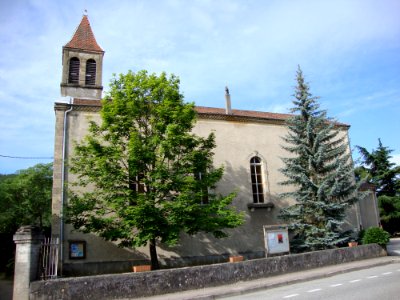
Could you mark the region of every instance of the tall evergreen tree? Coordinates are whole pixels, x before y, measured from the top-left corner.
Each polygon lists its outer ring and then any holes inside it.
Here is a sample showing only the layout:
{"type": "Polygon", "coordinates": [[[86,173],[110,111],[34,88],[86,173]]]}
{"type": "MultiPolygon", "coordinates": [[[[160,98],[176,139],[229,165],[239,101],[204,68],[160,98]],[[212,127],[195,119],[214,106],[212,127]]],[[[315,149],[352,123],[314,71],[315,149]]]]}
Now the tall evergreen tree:
{"type": "Polygon", "coordinates": [[[365,148],[360,146],[357,146],[363,160],[361,165],[356,170],[361,176],[364,175],[368,181],[376,186],[377,190],[377,195],[378,197],[383,195],[392,197],[400,194],[400,182],[399,178],[400,172],[400,167],[390,161],[391,157],[390,153],[394,151],[383,145],[380,139],[378,139],[378,148],[370,152],[365,148]]]}
{"type": "Polygon", "coordinates": [[[84,140],[75,146],[75,155],[71,162],[71,172],[78,174],[79,179],[76,183],[80,188],[72,194],[68,210],[69,220],[75,228],[84,232],[92,232],[107,240],[118,241],[121,246],[135,247],[148,245],[153,269],[159,268],[156,243],[176,244],[181,233],[194,234],[200,231],[212,233],[216,237],[227,236],[223,229],[236,227],[243,222],[243,217],[230,206],[235,194],[224,196],[216,195],[213,188],[223,175],[223,167],[213,168],[213,149],[216,145],[214,135],[203,138],[191,133],[196,117],[193,104],[185,103],[179,91],[179,79],[173,75],[168,78],[164,72],[159,76],[142,71],[135,73],[131,71],[112,80],[109,93],[102,102],[102,124],[91,122],[88,134],[84,140]],[[84,193],[82,187],[86,187],[84,193]]]}
{"type": "Polygon", "coordinates": [[[363,179],[375,185],[377,192],[381,221],[383,228],[390,233],[393,234],[400,231],[400,167],[390,161],[391,157],[390,153],[394,151],[383,145],[380,139],[378,139],[378,148],[373,150],[370,153],[365,147],[357,146],[357,147],[362,157],[362,164],[355,169],[360,179],[363,179]]]}
{"type": "Polygon", "coordinates": [[[347,240],[349,236],[343,233],[341,227],[344,221],[347,209],[357,200],[357,187],[355,183],[352,162],[346,140],[346,136],[341,134],[334,121],[327,118],[326,111],[320,109],[317,101],[318,97],[313,97],[299,67],[297,73],[297,85],[295,89],[292,112],[294,116],[287,121],[288,133],[283,139],[285,143],[282,147],[292,155],[283,159],[285,166],[281,171],[287,179],[281,184],[293,187],[293,191],[280,195],[296,200],[295,204],[281,211],[280,217],[288,223],[293,236],[291,243],[293,251],[297,252],[330,248],[347,240]]]}

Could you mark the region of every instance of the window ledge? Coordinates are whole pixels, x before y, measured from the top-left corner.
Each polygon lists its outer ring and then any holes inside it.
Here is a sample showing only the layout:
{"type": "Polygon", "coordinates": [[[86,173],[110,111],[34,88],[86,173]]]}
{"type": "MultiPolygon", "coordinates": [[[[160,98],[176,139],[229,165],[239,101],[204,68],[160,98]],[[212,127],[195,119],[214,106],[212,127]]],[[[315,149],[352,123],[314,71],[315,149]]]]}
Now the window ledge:
{"type": "Polygon", "coordinates": [[[271,210],[275,205],[271,202],[268,202],[264,203],[248,203],[247,205],[248,209],[254,210],[255,209],[264,209],[271,210]]]}

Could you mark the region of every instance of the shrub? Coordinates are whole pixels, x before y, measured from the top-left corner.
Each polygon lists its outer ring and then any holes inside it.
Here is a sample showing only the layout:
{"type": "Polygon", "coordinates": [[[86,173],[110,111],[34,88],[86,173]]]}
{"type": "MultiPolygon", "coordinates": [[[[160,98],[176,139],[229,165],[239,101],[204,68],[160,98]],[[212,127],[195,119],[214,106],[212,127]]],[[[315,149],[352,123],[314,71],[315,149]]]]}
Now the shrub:
{"type": "Polygon", "coordinates": [[[371,227],[366,230],[362,239],[362,244],[367,244],[376,243],[386,248],[386,244],[389,242],[390,238],[390,234],[381,228],[377,227],[371,227]]]}

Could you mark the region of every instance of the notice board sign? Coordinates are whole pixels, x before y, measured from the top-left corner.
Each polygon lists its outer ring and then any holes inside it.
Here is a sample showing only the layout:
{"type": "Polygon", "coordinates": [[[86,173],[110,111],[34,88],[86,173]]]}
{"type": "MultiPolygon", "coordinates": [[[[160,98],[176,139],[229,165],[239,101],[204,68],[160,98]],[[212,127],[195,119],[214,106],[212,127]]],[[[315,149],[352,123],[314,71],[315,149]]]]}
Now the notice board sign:
{"type": "Polygon", "coordinates": [[[276,225],[268,226],[263,226],[264,232],[264,237],[266,252],[267,257],[272,255],[289,253],[290,249],[288,231],[288,227],[285,225],[276,225]]]}

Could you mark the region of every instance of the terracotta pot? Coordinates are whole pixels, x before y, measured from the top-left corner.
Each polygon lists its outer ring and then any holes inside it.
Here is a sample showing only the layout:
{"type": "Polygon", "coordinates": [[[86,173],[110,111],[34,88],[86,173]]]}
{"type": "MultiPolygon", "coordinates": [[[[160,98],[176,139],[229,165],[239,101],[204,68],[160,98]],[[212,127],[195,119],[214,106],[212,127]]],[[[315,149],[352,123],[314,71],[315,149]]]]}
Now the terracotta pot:
{"type": "Polygon", "coordinates": [[[133,266],[133,272],[144,272],[151,271],[151,265],[140,265],[136,266],[133,266]]]}
{"type": "Polygon", "coordinates": [[[243,256],[230,256],[229,258],[229,262],[233,263],[234,262],[238,262],[243,261],[244,257],[243,259],[243,256]]]}
{"type": "Polygon", "coordinates": [[[350,247],[354,247],[358,246],[358,242],[352,241],[354,242],[349,242],[348,245],[350,247]]]}

